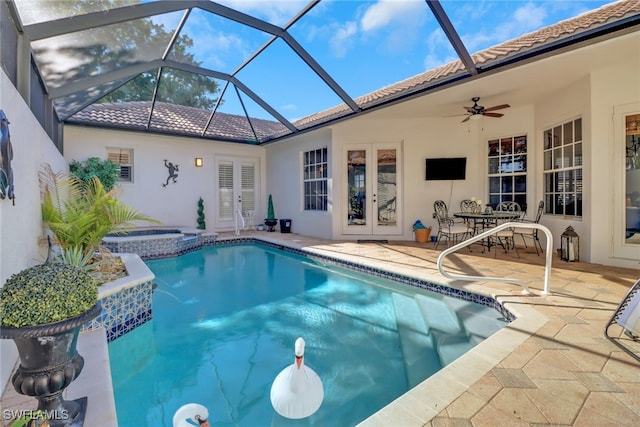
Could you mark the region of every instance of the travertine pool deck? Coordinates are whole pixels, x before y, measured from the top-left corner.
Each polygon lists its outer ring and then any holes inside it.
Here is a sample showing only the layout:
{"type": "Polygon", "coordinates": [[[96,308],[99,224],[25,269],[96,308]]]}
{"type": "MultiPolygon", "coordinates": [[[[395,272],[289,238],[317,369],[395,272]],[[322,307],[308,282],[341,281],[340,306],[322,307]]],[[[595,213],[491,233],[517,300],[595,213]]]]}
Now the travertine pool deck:
{"type": "MultiPolygon", "coordinates": [[[[502,283],[450,281],[437,272],[436,260],[441,252],[433,250],[433,245],[412,242],[366,243],[329,241],[292,234],[245,231],[238,237],[253,237],[443,284],[495,297],[518,317],[514,322],[361,424],[367,426],[542,426],[546,425],[603,426],[640,426],[640,364],[603,337],[604,326],[629,288],[640,276],[640,269],[627,269],[589,264],[583,262],[567,263],[554,256],[550,290],[553,295],[543,296],[544,256],[537,256],[533,248],[519,248],[521,259],[512,252],[469,253],[466,249],[458,255],[451,255],[445,263],[448,272],[459,274],[511,277],[523,280],[535,294],[530,296],[522,296],[520,286],[502,283]]],[[[15,392],[6,390],[1,403],[17,407],[15,392]]],[[[86,368],[76,386],[93,383],[90,370],[86,368]]],[[[97,390],[86,390],[90,400],[102,398],[97,390]]],[[[218,240],[237,237],[230,233],[219,233],[218,240]]],[[[111,417],[102,415],[103,426],[111,426],[111,417]]],[[[74,386],[73,394],[83,396],[83,391],[74,386]]],[[[93,357],[87,351],[82,353],[87,361],[93,357]]],[[[95,349],[100,356],[105,350],[95,349]]]]}

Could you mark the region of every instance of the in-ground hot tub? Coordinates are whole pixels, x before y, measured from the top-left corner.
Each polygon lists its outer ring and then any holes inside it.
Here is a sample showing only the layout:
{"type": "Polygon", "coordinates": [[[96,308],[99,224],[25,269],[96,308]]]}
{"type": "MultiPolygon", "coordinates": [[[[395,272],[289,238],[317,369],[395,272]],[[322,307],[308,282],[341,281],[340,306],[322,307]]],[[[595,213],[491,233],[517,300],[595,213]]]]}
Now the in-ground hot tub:
{"type": "Polygon", "coordinates": [[[141,228],[132,230],[126,233],[117,233],[109,234],[102,240],[102,244],[112,252],[123,253],[134,253],[138,255],[143,259],[160,258],[179,255],[185,253],[198,249],[204,245],[215,243],[216,233],[207,233],[203,230],[187,228],[165,227],[158,227],[154,228],[141,228]]]}

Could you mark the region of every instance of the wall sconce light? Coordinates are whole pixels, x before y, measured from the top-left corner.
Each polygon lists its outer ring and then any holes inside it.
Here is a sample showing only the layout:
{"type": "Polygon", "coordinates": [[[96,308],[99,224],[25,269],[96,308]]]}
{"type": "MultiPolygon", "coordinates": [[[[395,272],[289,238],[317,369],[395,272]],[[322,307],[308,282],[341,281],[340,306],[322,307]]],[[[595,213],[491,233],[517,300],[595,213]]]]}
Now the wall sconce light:
{"type": "Polygon", "coordinates": [[[203,158],[197,157],[195,159],[195,166],[198,167],[202,167],[203,165],[203,158]]]}

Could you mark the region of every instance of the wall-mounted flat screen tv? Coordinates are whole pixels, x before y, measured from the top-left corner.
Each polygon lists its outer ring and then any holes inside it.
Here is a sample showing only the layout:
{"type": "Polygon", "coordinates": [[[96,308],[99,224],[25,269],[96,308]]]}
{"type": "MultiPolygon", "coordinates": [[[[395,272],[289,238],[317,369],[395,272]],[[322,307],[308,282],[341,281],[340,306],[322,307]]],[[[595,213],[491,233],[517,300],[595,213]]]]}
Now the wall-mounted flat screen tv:
{"type": "Polygon", "coordinates": [[[464,180],[466,177],[466,157],[458,157],[454,158],[426,158],[426,180],[464,180]]]}

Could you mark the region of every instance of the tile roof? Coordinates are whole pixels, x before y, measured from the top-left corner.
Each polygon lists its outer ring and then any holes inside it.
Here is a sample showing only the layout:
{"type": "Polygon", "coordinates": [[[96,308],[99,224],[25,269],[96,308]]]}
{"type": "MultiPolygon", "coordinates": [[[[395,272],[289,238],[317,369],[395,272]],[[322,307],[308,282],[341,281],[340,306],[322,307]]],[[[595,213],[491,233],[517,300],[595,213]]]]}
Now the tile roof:
{"type": "MultiPolygon", "coordinates": [[[[524,55],[533,54],[554,44],[575,39],[578,34],[640,14],[640,0],[621,0],[508,41],[470,55],[479,72],[502,62],[524,55]]],[[[421,92],[452,79],[466,76],[467,72],[462,62],[457,60],[354,99],[359,107],[364,110],[404,97],[421,92]]],[[[289,130],[279,122],[253,118],[250,126],[245,116],[216,113],[203,137],[207,138],[258,143],[251,129],[252,125],[260,143],[290,134],[289,130]]],[[[151,105],[149,101],[115,104],[94,104],[73,115],[67,122],[72,123],[96,125],[145,130],[151,105]]],[[[156,102],[148,130],[191,136],[201,137],[211,112],[197,108],[156,102]]],[[[292,124],[301,131],[354,113],[345,103],[300,119],[292,124]]]]}

